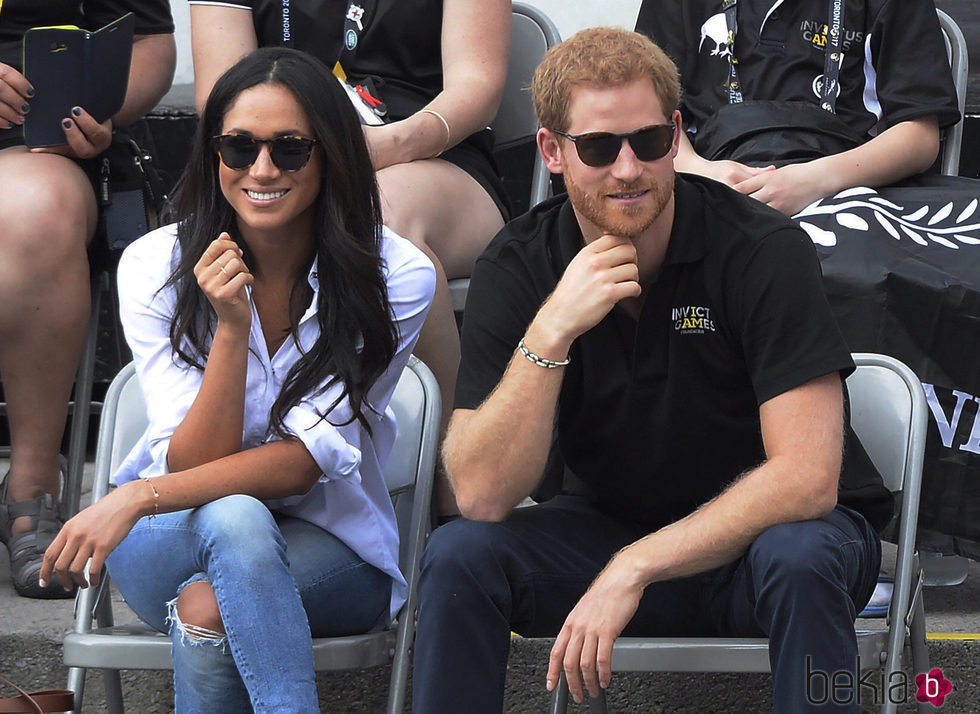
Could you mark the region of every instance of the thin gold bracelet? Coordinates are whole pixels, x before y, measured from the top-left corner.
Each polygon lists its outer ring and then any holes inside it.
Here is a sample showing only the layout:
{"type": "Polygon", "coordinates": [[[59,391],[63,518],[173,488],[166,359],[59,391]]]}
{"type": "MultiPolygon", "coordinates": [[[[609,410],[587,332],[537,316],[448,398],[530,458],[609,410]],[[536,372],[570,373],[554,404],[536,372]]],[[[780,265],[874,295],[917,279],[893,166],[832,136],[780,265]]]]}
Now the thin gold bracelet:
{"type": "Polygon", "coordinates": [[[148,518],[154,518],[159,515],[159,494],[157,490],[149,478],[145,478],[141,479],[144,480],[150,488],[153,494],[154,498],[154,514],[149,514],[148,518]]]}
{"type": "Polygon", "coordinates": [[[452,134],[450,126],[446,118],[440,112],[427,108],[419,110],[419,113],[426,113],[432,115],[441,121],[446,131],[446,141],[442,149],[432,157],[434,158],[438,157],[448,149],[451,141],[452,134]]]}

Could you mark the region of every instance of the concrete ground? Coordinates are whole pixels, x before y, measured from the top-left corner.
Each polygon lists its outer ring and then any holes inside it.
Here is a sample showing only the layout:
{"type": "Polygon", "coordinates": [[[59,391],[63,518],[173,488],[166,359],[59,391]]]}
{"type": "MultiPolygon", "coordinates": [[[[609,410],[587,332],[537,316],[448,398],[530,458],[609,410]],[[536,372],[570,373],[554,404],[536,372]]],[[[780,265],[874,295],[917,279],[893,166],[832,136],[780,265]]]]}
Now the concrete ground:
{"type": "MultiPolygon", "coordinates": [[[[771,710],[769,675],[723,674],[616,674],[608,694],[610,712],[645,714],[754,714],[771,710]]],[[[17,597],[9,580],[9,565],[5,554],[0,554],[0,673],[29,691],[65,687],[68,672],[61,662],[61,637],[73,627],[73,600],[39,601],[17,597]]],[[[929,641],[931,664],[939,667],[956,688],[941,710],[951,714],[980,713],[980,564],[968,561],[968,578],[959,586],[926,588],[924,596],[928,631],[936,638],[929,641]]],[[[509,665],[505,711],[511,714],[528,714],[547,711],[549,700],[544,688],[549,641],[514,638],[509,665]]],[[[322,711],[340,714],[384,712],[390,668],[382,667],[364,671],[319,674],[318,681],[322,711]]],[[[170,672],[123,672],[124,698],[129,711],[149,714],[172,711],[172,688],[170,672]]],[[[83,713],[106,711],[101,674],[96,671],[88,674],[83,713]]],[[[134,618],[117,596],[114,603],[117,622],[130,621],[134,618]]],[[[586,712],[587,706],[570,706],[570,712],[586,712]]],[[[82,494],[82,504],[90,501],[88,491],[82,494]]],[[[0,462],[0,474],[7,466],[0,462]]],[[[910,705],[901,711],[915,711],[910,705]]]]}

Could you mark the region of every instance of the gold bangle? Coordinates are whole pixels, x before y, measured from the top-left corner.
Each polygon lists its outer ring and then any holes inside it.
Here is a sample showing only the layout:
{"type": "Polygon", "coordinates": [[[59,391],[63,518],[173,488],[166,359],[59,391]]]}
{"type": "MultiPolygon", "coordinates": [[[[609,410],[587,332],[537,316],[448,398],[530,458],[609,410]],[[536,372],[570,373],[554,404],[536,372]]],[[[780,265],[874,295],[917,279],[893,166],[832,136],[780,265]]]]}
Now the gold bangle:
{"type": "Polygon", "coordinates": [[[450,126],[446,118],[440,113],[431,109],[426,108],[419,110],[419,113],[426,113],[432,115],[440,120],[446,131],[446,141],[442,149],[432,157],[434,158],[440,156],[443,152],[449,148],[452,135],[450,126]]]}

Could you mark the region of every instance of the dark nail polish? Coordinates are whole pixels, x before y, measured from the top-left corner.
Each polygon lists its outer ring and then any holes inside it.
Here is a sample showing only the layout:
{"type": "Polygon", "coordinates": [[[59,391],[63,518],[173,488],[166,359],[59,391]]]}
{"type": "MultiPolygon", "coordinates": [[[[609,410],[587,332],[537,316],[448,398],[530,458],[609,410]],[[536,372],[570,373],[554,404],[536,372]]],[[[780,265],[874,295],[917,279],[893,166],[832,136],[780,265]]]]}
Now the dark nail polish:
{"type": "Polygon", "coordinates": [[[7,124],[8,124],[7,128],[10,129],[16,128],[14,122],[8,121],[7,124]]]}
{"type": "Polygon", "coordinates": [[[25,113],[29,112],[30,108],[30,107],[27,103],[23,104],[22,103],[21,110],[24,114],[25,113]]]}
{"type": "Polygon", "coordinates": [[[72,122],[68,119],[64,119],[62,123],[64,128],[69,130],[72,126],[72,122]]]}
{"type": "Polygon", "coordinates": [[[81,108],[76,106],[72,108],[72,114],[77,117],[82,115],[81,114],[82,112],[81,108]]]}
{"type": "Polygon", "coordinates": [[[27,89],[26,93],[28,97],[33,97],[35,94],[35,90],[31,87],[27,89]]]}

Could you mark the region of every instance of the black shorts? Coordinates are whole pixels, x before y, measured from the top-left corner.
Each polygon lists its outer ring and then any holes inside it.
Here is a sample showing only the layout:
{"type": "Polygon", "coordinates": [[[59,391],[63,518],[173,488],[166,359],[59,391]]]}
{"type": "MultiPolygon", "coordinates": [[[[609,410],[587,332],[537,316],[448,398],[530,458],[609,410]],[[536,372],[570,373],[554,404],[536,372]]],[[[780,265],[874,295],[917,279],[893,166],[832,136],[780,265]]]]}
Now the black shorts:
{"type": "MultiPolygon", "coordinates": [[[[100,157],[96,157],[92,159],[76,159],[75,161],[83,170],[89,179],[96,197],[98,196],[98,187],[97,182],[99,177],[98,166],[100,157]]],[[[13,129],[0,130],[0,150],[15,146],[24,145],[23,131],[19,126],[13,129]]]]}
{"type": "Polygon", "coordinates": [[[505,223],[511,218],[510,202],[492,154],[493,136],[489,130],[484,130],[469,137],[459,144],[445,151],[439,157],[459,167],[476,180],[491,198],[497,207],[505,223]]]}

